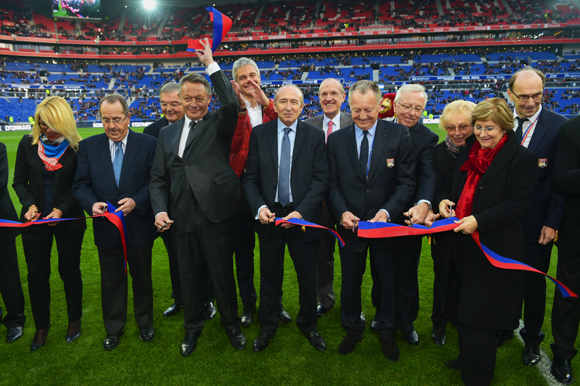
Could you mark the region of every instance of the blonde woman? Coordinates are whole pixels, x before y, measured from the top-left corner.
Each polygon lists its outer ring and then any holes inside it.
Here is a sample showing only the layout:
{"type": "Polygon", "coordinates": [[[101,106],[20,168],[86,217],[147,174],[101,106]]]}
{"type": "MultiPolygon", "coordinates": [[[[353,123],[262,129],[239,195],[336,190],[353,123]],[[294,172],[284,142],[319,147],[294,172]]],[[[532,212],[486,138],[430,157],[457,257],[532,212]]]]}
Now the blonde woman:
{"type": "MultiPolygon", "coordinates": [[[[39,104],[35,113],[32,133],[23,137],[18,146],[13,183],[13,187],[22,205],[21,221],[57,218],[84,218],[84,212],[73,195],[72,187],[77,165],[77,151],[81,138],[77,132],[76,123],[70,106],[62,97],[49,97],[39,104]]],[[[31,347],[31,353],[45,344],[50,326],[50,287],[49,282],[51,249],[55,238],[58,251],[58,267],[60,276],[64,284],[69,324],[66,334],[66,341],[70,343],[80,336],[82,305],[82,282],[80,268],[80,252],[86,225],[85,219],[58,223],[58,222],[28,227],[22,233],[23,248],[28,269],[28,279],[30,300],[36,331],[31,347]]]]}

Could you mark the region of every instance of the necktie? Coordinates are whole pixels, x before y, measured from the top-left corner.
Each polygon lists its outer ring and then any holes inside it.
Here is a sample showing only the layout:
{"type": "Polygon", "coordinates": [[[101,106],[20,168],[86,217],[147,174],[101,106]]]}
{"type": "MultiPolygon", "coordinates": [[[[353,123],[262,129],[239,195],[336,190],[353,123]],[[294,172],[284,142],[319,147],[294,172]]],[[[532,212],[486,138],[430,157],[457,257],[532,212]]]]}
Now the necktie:
{"type": "Polygon", "coordinates": [[[362,174],[365,178],[368,178],[367,173],[368,158],[369,150],[369,146],[367,137],[368,133],[367,129],[362,131],[364,135],[361,143],[359,161],[359,167],[362,174]]]}
{"type": "Polygon", "coordinates": [[[326,138],[328,141],[328,137],[333,131],[333,121],[329,121],[328,123],[327,138],[326,138]]]}
{"type": "Polygon", "coordinates": [[[191,121],[189,125],[189,129],[188,138],[187,136],[186,144],[189,143],[192,138],[194,130],[195,127],[197,122],[193,121],[191,121]]]}
{"type": "Polygon", "coordinates": [[[116,147],[115,156],[113,162],[113,167],[115,178],[118,187],[119,185],[120,178],[124,154],[122,148],[122,142],[116,142],[115,144],[117,148],[116,147]]]}
{"type": "Polygon", "coordinates": [[[278,192],[278,200],[281,205],[284,206],[289,203],[289,196],[290,182],[289,178],[290,172],[290,141],[288,135],[291,129],[287,127],[284,130],[284,134],[282,142],[281,150],[280,163],[279,173],[278,192]]]}
{"type": "Polygon", "coordinates": [[[515,132],[518,143],[521,143],[522,139],[523,131],[523,123],[529,120],[526,118],[517,117],[518,122],[518,126],[516,132],[515,132]]]}

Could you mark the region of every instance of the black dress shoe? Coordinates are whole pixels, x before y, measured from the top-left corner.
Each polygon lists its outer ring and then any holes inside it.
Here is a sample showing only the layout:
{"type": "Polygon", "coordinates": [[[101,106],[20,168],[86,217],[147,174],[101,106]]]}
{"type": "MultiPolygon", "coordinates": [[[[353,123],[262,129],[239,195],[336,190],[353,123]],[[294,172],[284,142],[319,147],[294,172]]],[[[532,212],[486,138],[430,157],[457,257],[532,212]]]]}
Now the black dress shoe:
{"type": "Polygon", "coordinates": [[[570,360],[563,358],[554,356],[551,368],[551,372],[555,379],[560,382],[564,384],[572,384],[574,381],[574,377],[572,371],[570,360]]]}
{"type": "Polygon", "coordinates": [[[233,331],[232,333],[228,333],[230,340],[231,344],[235,349],[239,350],[243,350],[246,346],[247,341],[245,336],[238,327],[238,328],[233,331]]]}
{"type": "Polygon", "coordinates": [[[214,318],[216,314],[216,308],[213,302],[211,301],[206,303],[205,304],[205,316],[206,320],[210,320],[214,318]]]}
{"type": "Polygon", "coordinates": [[[540,349],[538,345],[526,345],[524,349],[523,360],[524,364],[531,367],[537,365],[541,360],[541,358],[540,349]]]}
{"type": "Polygon", "coordinates": [[[500,347],[505,341],[510,340],[514,338],[514,335],[513,330],[507,330],[505,331],[500,331],[500,332],[497,339],[497,347],[500,347]]]}
{"type": "Polygon", "coordinates": [[[455,359],[445,363],[445,366],[450,369],[461,370],[459,358],[455,359]]]}
{"type": "Polygon", "coordinates": [[[381,341],[383,354],[386,358],[392,361],[398,361],[399,359],[400,354],[398,345],[397,345],[394,337],[389,339],[388,339],[381,337],[381,341]]]}
{"type": "Polygon", "coordinates": [[[35,335],[31,344],[31,349],[30,351],[31,353],[37,350],[45,345],[49,329],[50,329],[51,325],[49,324],[46,328],[42,329],[37,329],[35,335]]]}
{"type": "Polygon", "coordinates": [[[287,324],[292,322],[292,318],[289,313],[285,310],[283,305],[281,303],[279,309],[277,316],[278,320],[282,321],[282,322],[287,324]]]}
{"type": "Polygon", "coordinates": [[[178,303],[173,303],[168,309],[164,311],[163,316],[165,317],[169,317],[177,314],[183,307],[183,305],[178,303]]]}
{"type": "Polygon", "coordinates": [[[305,333],[305,335],[309,341],[312,346],[319,351],[325,351],[326,349],[326,345],[324,340],[317,331],[312,331],[314,332],[305,333]]]}
{"type": "Polygon", "coordinates": [[[12,343],[22,337],[23,333],[23,327],[19,326],[20,327],[16,327],[8,328],[7,335],[6,339],[8,343],[12,343]]]}
{"type": "Polygon", "coordinates": [[[440,335],[438,336],[433,329],[432,334],[432,338],[434,342],[437,346],[444,346],[446,342],[446,334],[440,335]]]}
{"type": "Polygon", "coordinates": [[[253,324],[255,311],[255,306],[253,309],[250,307],[244,307],[241,319],[241,327],[245,328],[250,326],[253,324]]]}
{"type": "Polygon", "coordinates": [[[123,330],[120,334],[116,335],[112,334],[112,335],[107,336],[103,342],[103,347],[105,351],[109,351],[114,349],[118,346],[120,342],[120,337],[124,334],[123,330]]]}
{"type": "Polygon", "coordinates": [[[338,350],[339,354],[341,355],[345,355],[354,351],[356,347],[357,344],[363,339],[363,335],[357,336],[351,335],[347,335],[340,344],[338,350]]]}
{"type": "Polygon", "coordinates": [[[401,330],[406,341],[410,344],[414,346],[418,345],[419,343],[419,338],[417,333],[412,323],[404,323],[402,328],[401,330]]]}
{"type": "Polygon", "coordinates": [[[327,308],[321,305],[320,304],[317,308],[317,316],[320,317],[324,316],[329,310],[329,308],[327,308]]]}
{"type": "Polygon", "coordinates": [[[182,356],[185,357],[189,356],[197,347],[197,342],[201,334],[201,332],[187,332],[184,339],[180,347],[180,351],[182,356]]]}
{"type": "Polygon", "coordinates": [[[79,337],[80,337],[81,321],[80,319],[74,322],[70,322],[69,325],[65,339],[67,343],[71,343],[79,337]]]}
{"type": "Polygon", "coordinates": [[[370,324],[370,330],[373,332],[377,332],[377,331],[379,327],[380,323],[382,323],[380,316],[379,317],[377,313],[373,319],[370,324]]]}
{"type": "Polygon", "coordinates": [[[155,329],[151,326],[140,330],[139,338],[144,342],[148,342],[152,341],[155,336],[155,329]]]}
{"type": "Polygon", "coordinates": [[[254,341],[252,350],[255,352],[259,352],[264,350],[269,345],[269,341],[273,338],[273,334],[262,333],[262,331],[254,341]]]}

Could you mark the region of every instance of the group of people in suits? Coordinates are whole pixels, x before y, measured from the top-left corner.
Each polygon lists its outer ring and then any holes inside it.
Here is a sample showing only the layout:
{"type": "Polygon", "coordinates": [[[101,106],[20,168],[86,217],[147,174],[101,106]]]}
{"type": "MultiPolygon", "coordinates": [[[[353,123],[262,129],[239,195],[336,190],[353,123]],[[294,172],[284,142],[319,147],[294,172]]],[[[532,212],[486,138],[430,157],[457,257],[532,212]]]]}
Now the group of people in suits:
{"type": "MultiPolygon", "coordinates": [[[[295,218],[337,229],[346,244],[340,251],[341,277],[340,321],[346,333],[337,350],[342,356],[352,353],[364,335],[366,318],[362,310],[362,283],[368,254],[373,282],[372,301],[376,311],[369,328],[378,334],[385,358],[396,362],[400,355],[395,337],[398,329],[409,344],[417,345],[420,339],[414,325],[419,309],[418,267],[422,243],[421,236],[373,239],[358,236],[358,221],[431,225],[441,217],[458,217],[456,232],[436,235],[432,247],[435,276],[432,318],[432,340],[439,346],[445,345],[448,322],[458,328],[460,355],[445,365],[460,370],[465,385],[489,385],[494,375],[497,348],[512,336],[524,308],[524,364],[534,367],[540,360],[546,286],[542,276],[492,267],[471,236],[477,231],[483,244],[501,255],[547,271],[554,242],[560,230],[558,277],[576,292],[580,268],[576,268],[577,190],[575,182],[580,162],[580,137],[574,133],[576,118],[570,121],[541,107],[546,77],[533,68],[523,68],[510,78],[508,94],[515,106],[512,111],[504,99],[493,98],[477,104],[459,100],[446,106],[439,125],[448,135],[439,145],[437,136],[419,121],[429,96],[420,84],[400,87],[394,99],[395,120],[378,119],[382,95],[377,84],[365,79],[352,85],[347,96],[351,114],[341,112],[347,93],[337,79],[327,79],[320,85],[319,99],[324,114],[306,121],[299,120],[305,102],[301,89],[291,84],[278,89],[272,101],[261,91],[259,69],[254,61],[242,57],[233,65],[233,81],[229,81],[213,58],[207,38],[196,54],[211,78],[191,73],[159,90],[163,117],[140,134],[129,129],[131,115],[124,97],[114,94],[104,97],[98,106],[105,133],[81,140],[69,104],[60,97],[48,97],[38,107],[32,134],[24,137],[18,147],[13,186],[22,204],[21,221],[83,217],[83,210],[91,215],[101,270],[102,313],[106,332],[103,348],[110,351],[119,345],[127,319],[127,270],[132,278],[135,316],[142,342],[154,340],[151,270],[153,241],[161,233],[168,253],[174,302],[163,314],[169,317],[183,310],[185,336],[180,346],[181,355],[188,356],[195,350],[206,320],[215,316],[214,298],[221,317],[220,322],[234,349],[243,350],[248,342],[241,328],[259,320],[260,332],[253,342],[252,351],[264,351],[276,334],[279,321],[289,323],[292,319],[281,304],[286,245],[296,270],[300,309],[295,323],[315,350],[324,351],[327,343],[318,331],[318,320],[334,306],[334,241],[324,231],[293,224],[295,218]],[[260,306],[254,284],[254,229],[258,236],[260,252],[260,306]],[[108,211],[124,212],[126,246],[115,226],[102,216],[108,211]],[[239,315],[233,256],[244,311],[239,315]],[[211,113],[212,85],[219,100],[219,108],[211,113]]],[[[64,283],[69,323],[65,339],[71,343],[80,336],[82,311],[81,246],[86,224],[84,220],[61,223],[47,221],[22,232],[32,310],[36,331],[30,350],[35,351],[45,344],[50,326],[50,257],[53,238],[57,243],[60,276],[64,283]]],[[[563,383],[573,382],[570,360],[577,354],[573,346],[580,321],[580,301],[556,294],[552,317],[554,333],[552,374],[563,383]]],[[[0,289],[6,308],[7,341],[20,339],[25,317],[13,230],[0,229],[0,244],[5,252],[0,260],[0,289]]],[[[0,217],[18,219],[7,192],[8,167],[4,145],[0,147],[0,217]]]]}

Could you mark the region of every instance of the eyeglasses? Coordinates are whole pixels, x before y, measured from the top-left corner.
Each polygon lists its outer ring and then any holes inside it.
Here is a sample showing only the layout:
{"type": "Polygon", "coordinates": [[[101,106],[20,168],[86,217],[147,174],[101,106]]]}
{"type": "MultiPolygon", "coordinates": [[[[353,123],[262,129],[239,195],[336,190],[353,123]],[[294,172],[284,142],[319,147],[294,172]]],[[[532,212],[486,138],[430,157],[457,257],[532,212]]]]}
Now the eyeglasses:
{"type": "Polygon", "coordinates": [[[124,122],[128,115],[127,113],[122,119],[118,117],[111,120],[112,119],[106,118],[102,118],[101,120],[103,124],[108,126],[112,124],[115,125],[119,124],[123,122],[124,122]]]}
{"type": "Polygon", "coordinates": [[[161,107],[164,108],[168,107],[169,106],[173,108],[176,108],[180,106],[182,104],[179,102],[171,102],[173,103],[160,102],[161,107]]]}
{"type": "Polygon", "coordinates": [[[495,131],[499,129],[501,127],[482,127],[478,125],[475,125],[474,127],[474,131],[482,132],[481,131],[488,133],[486,134],[490,134],[495,131]]]}
{"type": "Polygon", "coordinates": [[[453,133],[458,130],[461,132],[467,131],[467,130],[471,128],[471,125],[467,124],[462,124],[457,127],[453,126],[447,126],[446,129],[448,132],[453,133]]]}
{"type": "Polygon", "coordinates": [[[407,111],[414,110],[414,111],[419,113],[419,114],[423,112],[424,108],[419,108],[413,107],[409,105],[404,105],[397,101],[397,102],[403,109],[407,111]]]}
{"type": "Polygon", "coordinates": [[[524,103],[528,101],[531,97],[534,101],[538,102],[542,100],[543,96],[543,92],[539,92],[535,94],[530,96],[528,95],[517,95],[511,88],[510,90],[514,96],[519,100],[517,101],[524,103]]]}

